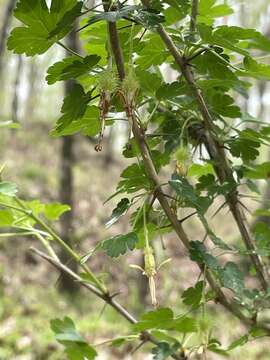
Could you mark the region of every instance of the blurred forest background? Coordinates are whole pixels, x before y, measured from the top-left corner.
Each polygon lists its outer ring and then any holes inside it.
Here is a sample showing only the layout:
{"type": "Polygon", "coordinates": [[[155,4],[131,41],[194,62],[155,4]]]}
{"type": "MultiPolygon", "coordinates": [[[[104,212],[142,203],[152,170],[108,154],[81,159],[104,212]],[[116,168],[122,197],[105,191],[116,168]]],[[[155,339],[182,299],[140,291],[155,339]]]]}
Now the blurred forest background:
{"type": "MultiPolygon", "coordinates": [[[[5,179],[15,181],[20,185],[21,197],[32,199],[38,198],[45,202],[56,201],[71,204],[72,211],[63,216],[61,221],[57,224],[63,238],[86,253],[99,241],[105,237],[127,231],[129,222],[125,218],[112,229],[106,230],[104,225],[114,207],[116,200],[104,205],[107,198],[114,192],[119,176],[127,160],[121,157],[122,147],[128,137],[128,128],[121,122],[107,131],[103,151],[97,154],[94,149],[95,141],[78,135],[61,139],[52,138],[49,133],[53,123],[59,115],[63,94],[68,84],[58,83],[49,87],[45,80],[47,67],[64,56],[64,50],[54,47],[44,55],[32,58],[15,55],[6,50],[6,39],[15,21],[11,16],[16,0],[0,0],[0,165],[5,164],[5,179]],[[18,125],[13,129],[1,129],[1,123],[11,120],[18,125]]],[[[108,308],[104,308],[102,302],[81,290],[65,279],[59,279],[59,275],[47,264],[34,257],[28,250],[34,241],[30,238],[21,239],[0,237],[0,360],[27,360],[64,359],[61,346],[56,344],[49,326],[50,319],[67,315],[73,318],[78,328],[93,344],[97,344],[119,333],[123,334],[128,331],[128,325],[108,308]]],[[[128,260],[113,261],[101,254],[95,257],[93,267],[100,272],[109,272],[113,290],[120,291],[119,300],[125,304],[129,304],[135,313],[149,306],[149,300],[147,283],[140,273],[129,268],[128,264],[138,263],[143,260],[135,251],[128,260]],[[135,284],[138,280],[140,285],[139,290],[135,284]]],[[[158,279],[158,295],[164,305],[172,303],[181,308],[180,291],[193,283],[191,264],[185,260],[181,261],[181,249],[168,241],[167,255],[173,259],[171,265],[164,270],[158,279]],[[169,281],[175,277],[177,281],[169,281]]],[[[270,38],[270,5],[268,0],[228,0],[235,10],[235,15],[220,19],[220,23],[256,28],[270,38]]],[[[270,85],[258,80],[251,91],[249,99],[238,99],[242,107],[248,113],[260,120],[269,122],[270,85]]],[[[219,307],[214,324],[226,344],[243,333],[243,329],[219,307]]],[[[232,359],[270,359],[270,346],[263,340],[255,345],[251,343],[233,353],[232,359]]],[[[237,236],[225,211],[212,220],[221,235],[225,234],[233,239],[237,236]]],[[[130,348],[112,348],[110,353],[101,353],[98,359],[141,359],[142,355],[132,354],[130,348]]],[[[71,38],[72,48],[84,51],[79,39],[71,38]]],[[[264,188],[266,200],[270,198],[270,184],[264,188]]],[[[199,230],[191,219],[187,226],[192,226],[195,235],[199,230]]],[[[248,205],[252,211],[259,205],[250,201],[248,205]]],[[[213,355],[212,359],[219,359],[219,355],[213,355]]],[[[265,160],[270,158],[266,152],[265,160]]],[[[250,216],[250,221],[256,220],[250,216]]]]}

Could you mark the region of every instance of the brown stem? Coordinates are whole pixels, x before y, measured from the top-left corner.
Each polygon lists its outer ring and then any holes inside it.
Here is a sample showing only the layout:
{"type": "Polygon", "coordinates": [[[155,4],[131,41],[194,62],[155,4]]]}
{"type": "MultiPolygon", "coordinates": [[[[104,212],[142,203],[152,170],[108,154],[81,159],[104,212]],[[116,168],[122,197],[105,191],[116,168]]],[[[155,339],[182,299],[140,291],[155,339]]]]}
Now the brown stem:
{"type": "MultiPolygon", "coordinates": [[[[186,248],[189,249],[189,239],[177,217],[172,210],[169,203],[166,198],[166,195],[163,193],[160,182],[149,151],[143,129],[141,129],[133,113],[130,109],[126,109],[129,122],[132,124],[132,130],[137,144],[140,150],[143,160],[146,172],[149,178],[154,183],[157,190],[157,198],[164,211],[172,225],[179,238],[186,248]]],[[[246,324],[250,325],[250,320],[243,315],[236,304],[228,301],[225,296],[220,287],[213,277],[210,271],[206,270],[206,276],[210,285],[217,295],[217,300],[233,314],[246,324]]],[[[119,54],[119,48],[121,51],[119,62],[117,56],[115,59],[116,64],[123,66],[119,74],[119,79],[125,73],[124,69],[124,65],[122,62],[123,57],[118,36],[109,36],[113,40],[110,44],[114,54],[119,54]]],[[[114,34],[117,33],[116,23],[112,23],[112,27],[114,27],[114,34]]]]}
{"type": "MultiPolygon", "coordinates": [[[[108,29],[110,40],[110,44],[114,43],[116,45],[112,48],[111,49],[112,51],[115,59],[117,59],[116,65],[120,80],[122,81],[125,77],[125,72],[124,59],[120,43],[120,41],[117,29],[116,24],[115,22],[108,22],[108,29]]],[[[105,2],[104,0],[103,5],[104,9],[106,12],[110,10],[112,10],[112,8],[110,8],[110,3],[109,1],[105,2]]]]}
{"type": "MultiPolygon", "coordinates": [[[[189,241],[188,237],[183,228],[181,223],[175,214],[172,210],[169,203],[166,198],[166,195],[164,194],[155,168],[146,142],[144,134],[137,122],[135,116],[129,120],[133,125],[133,134],[140,149],[146,171],[148,176],[152,181],[154,183],[157,190],[157,198],[164,211],[172,225],[179,238],[185,247],[185,248],[189,249],[189,241]]],[[[206,270],[206,275],[208,282],[211,287],[215,292],[217,296],[218,301],[225,307],[242,321],[243,321],[247,324],[250,324],[249,320],[245,317],[239,309],[227,300],[224,294],[218,284],[217,284],[210,271],[206,270]]],[[[201,270],[203,270],[203,266],[200,266],[201,270]]]]}
{"type": "MultiPolygon", "coordinates": [[[[163,26],[159,24],[157,31],[167,48],[174,58],[183,76],[190,87],[198,106],[198,108],[202,116],[206,140],[206,146],[211,158],[214,160],[217,174],[220,183],[234,181],[232,171],[222,145],[213,134],[214,134],[213,121],[203,96],[200,90],[196,85],[192,71],[185,58],[179,52],[171,38],[165,30],[163,26]]],[[[249,232],[242,212],[239,208],[237,191],[234,190],[226,196],[229,207],[237,225],[240,233],[247,249],[251,251],[250,257],[253,264],[256,269],[260,282],[264,290],[267,290],[269,281],[269,276],[260,257],[256,254],[256,250],[253,241],[249,232]]],[[[149,0],[141,0],[144,6],[149,7],[149,0]]]]}
{"type": "MultiPolygon", "coordinates": [[[[94,286],[89,283],[83,282],[81,278],[77,273],[73,271],[68,267],[59,261],[48,255],[35,248],[31,247],[30,250],[34,253],[48,262],[56,268],[62,273],[64,273],[68,276],[74,281],[82,286],[101,299],[113,308],[130,323],[135,324],[137,323],[137,320],[121,305],[113,298],[115,297],[108,295],[110,294],[105,294],[100,291],[94,286]]],[[[141,335],[144,341],[148,341],[156,345],[160,342],[147,331],[143,331],[141,335]]],[[[173,354],[172,357],[177,360],[184,360],[184,357],[180,354],[173,354]]]]}
{"type": "Polygon", "coordinates": [[[196,29],[196,21],[198,13],[198,0],[193,0],[192,3],[191,13],[190,26],[190,32],[193,37],[193,35],[196,29]]]}

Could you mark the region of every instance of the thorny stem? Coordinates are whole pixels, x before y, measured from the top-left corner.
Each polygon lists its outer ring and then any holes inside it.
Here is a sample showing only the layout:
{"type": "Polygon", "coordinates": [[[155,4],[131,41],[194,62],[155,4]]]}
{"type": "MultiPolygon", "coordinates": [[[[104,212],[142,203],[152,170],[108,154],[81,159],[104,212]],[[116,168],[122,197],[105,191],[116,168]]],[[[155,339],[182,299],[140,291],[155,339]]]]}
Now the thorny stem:
{"type": "MultiPolygon", "coordinates": [[[[200,112],[202,116],[206,140],[205,145],[212,160],[214,160],[216,172],[219,179],[220,183],[224,183],[225,181],[234,182],[233,174],[224,150],[223,146],[214,134],[213,120],[202,94],[198,87],[196,85],[192,71],[186,60],[179,52],[171,38],[162,25],[157,25],[157,31],[167,48],[174,58],[182,74],[189,86],[197,103],[200,112]]],[[[233,189],[226,197],[230,210],[238,227],[240,233],[247,249],[251,251],[250,258],[257,271],[260,282],[264,290],[267,291],[269,280],[269,276],[260,257],[256,254],[256,250],[254,244],[247,227],[244,215],[239,206],[238,197],[238,193],[236,189],[233,189]]],[[[142,0],[143,5],[150,8],[150,2],[147,0],[142,0]]]]}
{"type": "MultiPolygon", "coordinates": [[[[189,249],[189,240],[181,224],[172,210],[166,198],[163,193],[161,186],[145,137],[144,131],[139,125],[133,112],[127,111],[128,120],[132,125],[133,134],[141,153],[147,174],[156,186],[157,192],[157,198],[160,204],[172,225],[179,238],[186,248],[189,249]]],[[[172,41],[161,25],[157,27],[158,32],[180,67],[195,96],[204,120],[209,143],[213,146],[214,151],[218,153],[218,156],[215,156],[215,160],[218,160],[222,166],[224,165],[226,177],[223,177],[223,182],[227,177],[227,171],[232,176],[225,154],[223,149],[218,146],[209,129],[212,130],[212,119],[204,100],[194,81],[193,75],[187,67],[185,62],[172,41]],[[223,156],[220,158],[220,151],[223,156]]],[[[254,325],[254,321],[248,318],[239,310],[238,305],[233,302],[228,301],[226,297],[209,270],[207,268],[206,273],[206,277],[210,286],[214,290],[217,295],[217,301],[238,318],[246,325],[250,326],[254,325]]],[[[120,81],[124,79],[125,73],[122,51],[115,22],[110,24],[113,29],[113,36],[110,35],[111,46],[119,74],[120,81]]],[[[264,288],[267,288],[267,283],[264,279],[263,272],[259,271],[260,278],[264,288]]],[[[260,262],[256,261],[256,268],[262,270],[262,266],[260,262]]],[[[239,221],[244,224],[241,216],[237,218],[237,225],[239,221]]],[[[143,4],[147,6],[149,1],[143,0],[143,4]]],[[[254,254],[252,258],[254,262],[254,257],[258,260],[258,256],[254,254]]],[[[203,271],[205,266],[198,265],[203,271]]],[[[235,215],[239,212],[238,206],[235,215]]],[[[243,227],[240,227],[242,235],[243,227]]]]}
{"type": "MultiPolygon", "coordinates": [[[[104,301],[118,312],[122,316],[128,321],[132,324],[136,324],[137,320],[121,305],[111,296],[109,294],[105,294],[95,287],[89,283],[87,283],[77,274],[58,260],[57,260],[50,256],[34,248],[30,248],[31,251],[42,258],[47,261],[56,268],[62,272],[64,272],[70,276],[73,280],[80,283],[80,285],[84,287],[92,293],[104,301]]],[[[148,341],[156,345],[160,342],[155,338],[149,333],[149,332],[145,331],[141,333],[141,336],[144,341],[148,341]]],[[[177,360],[185,360],[185,356],[178,354],[173,354],[172,357],[177,360]]]]}
{"type": "MultiPolygon", "coordinates": [[[[131,124],[134,137],[141,153],[147,175],[155,185],[157,198],[166,215],[170,221],[179,238],[184,245],[186,249],[189,249],[189,239],[176,215],[172,210],[169,203],[166,198],[165,194],[164,194],[153,162],[151,156],[145,137],[144,130],[139,125],[132,109],[126,109],[128,119],[131,124]]],[[[206,276],[209,284],[216,294],[217,296],[217,300],[226,308],[243,322],[247,325],[252,325],[252,321],[244,316],[242,312],[238,308],[237,304],[229,302],[209,270],[207,268],[206,272],[206,276]]],[[[111,47],[113,51],[117,68],[120,69],[119,76],[120,80],[124,79],[125,73],[123,55],[115,23],[111,23],[113,30],[113,36],[110,36],[111,43],[111,47]]],[[[200,265],[201,270],[204,270],[204,266],[200,265]]],[[[182,57],[181,62],[182,64],[182,57]]]]}

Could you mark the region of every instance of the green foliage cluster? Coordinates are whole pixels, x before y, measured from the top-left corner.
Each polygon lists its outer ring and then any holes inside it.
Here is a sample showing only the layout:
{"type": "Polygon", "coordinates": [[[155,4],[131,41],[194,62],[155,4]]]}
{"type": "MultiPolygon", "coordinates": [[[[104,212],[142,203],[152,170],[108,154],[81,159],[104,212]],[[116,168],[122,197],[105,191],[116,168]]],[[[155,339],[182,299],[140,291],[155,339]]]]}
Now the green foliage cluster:
{"type": "MultiPolygon", "coordinates": [[[[213,0],[185,0],[143,1],[129,6],[125,3],[105,1],[98,9],[87,9],[80,0],[53,0],[49,9],[45,0],[19,0],[14,15],[23,24],[13,29],[8,41],[8,48],[16,53],[31,56],[43,54],[56,43],[65,48],[72,54],[48,68],[47,82],[52,85],[58,81],[73,80],[77,82],[62,103],[61,114],[51,133],[57,137],[81,133],[86,136],[103,136],[103,131],[125,113],[133,134],[123,151],[123,156],[134,161],[121,174],[115,194],[120,200],[107,223],[108,227],[113,225],[127,212],[130,216],[130,232],[104,240],[86,256],[81,256],[68,247],[47,223],[58,219],[69,207],[58,204],[43,204],[39,201],[23,201],[18,198],[16,185],[4,181],[0,182],[0,227],[13,229],[14,234],[34,235],[40,240],[55,263],[60,262],[52,247],[56,241],[84,268],[79,280],[133,323],[130,336],[114,339],[110,344],[119,346],[127,341],[149,341],[155,344],[152,350],[154,360],[164,360],[171,356],[177,359],[186,359],[197,353],[215,352],[226,356],[233,349],[257,338],[269,335],[268,323],[260,320],[269,306],[269,277],[266,267],[269,263],[269,229],[262,224],[257,224],[251,237],[244,220],[242,204],[239,198],[240,187],[250,192],[258,191],[255,180],[269,178],[270,163],[258,163],[262,149],[270,143],[270,127],[244,113],[235,102],[236,95],[247,97],[253,79],[270,79],[270,66],[260,62],[260,56],[270,52],[270,41],[256,30],[226,25],[215,25],[215,19],[232,14],[234,10],[224,2],[213,0]],[[199,265],[200,277],[194,285],[183,292],[182,300],[189,312],[175,315],[172,309],[160,307],[145,313],[136,321],[115,303],[102,280],[92,272],[86,264],[95,251],[103,251],[110,257],[116,258],[135,249],[144,250],[146,268],[141,270],[148,277],[151,296],[155,299],[155,275],[163,266],[156,267],[152,260],[154,242],[158,234],[173,232],[179,237],[188,251],[190,259],[199,265]],[[213,333],[205,315],[208,305],[219,302],[248,327],[247,333],[227,347],[223,346],[213,333]],[[228,207],[240,231],[244,245],[232,245],[219,238],[210,227],[208,216],[216,199],[224,198],[223,207],[228,207]],[[185,208],[191,216],[196,215],[205,230],[202,239],[190,239],[183,229],[179,210],[185,208]],[[72,30],[75,19],[81,19],[79,31],[84,42],[85,56],[79,55],[60,41],[72,30]],[[227,253],[250,260],[257,283],[256,288],[251,288],[244,283],[248,273],[243,272],[237,263],[220,259],[227,253]],[[160,66],[178,71],[173,82],[167,83],[160,66]],[[166,165],[174,173],[164,182],[159,182],[158,176],[166,165]],[[103,75],[111,83],[101,89],[99,82],[103,75]],[[193,334],[194,341],[186,341],[186,334],[193,334]]],[[[51,321],[51,327],[58,341],[65,346],[67,357],[72,360],[95,359],[98,352],[80,335],[71,319],[66,318],[51,321]]],[[[263,213],[269,217],[269,209],[263,213]]]]}

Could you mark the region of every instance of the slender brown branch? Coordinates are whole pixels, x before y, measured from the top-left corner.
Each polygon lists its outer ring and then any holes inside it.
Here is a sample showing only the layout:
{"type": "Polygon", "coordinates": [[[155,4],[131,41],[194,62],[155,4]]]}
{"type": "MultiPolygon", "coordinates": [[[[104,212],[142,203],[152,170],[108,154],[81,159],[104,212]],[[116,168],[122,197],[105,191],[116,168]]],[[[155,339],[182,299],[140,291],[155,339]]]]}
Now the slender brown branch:
{"type": "Polygon", "coordinates": [[[198,13],[198,0],[193,0],[192,3],[191,13],[190,26],[190,32],[193,37],[193,35],[196,29],[196,21],[198,13]]]}
{"type": "MultiPolygon", "coordinates": [[[[125,70],[123,53],[122,52],[117,27],[115,22],[108,22],[108,29],[110,40],[110,44],[114,43],[116,45],[110,49],[112,50],[115,59],[117,59],[116,65],[120,80],[122,81],[125,77],[125,70]]],[[[104,10],[107,11],[112,10],[110,7],[110,2],[105,2],[104,0],[103,4],[104,10]]]]}
{"type": "MultiPolygon", "coordinates": [[[[202,116],[205,135],[205,144],[211,158],[214,162],[217,175],[221,184],[226,181],[230,182],[234,182],[233,174],[224,150],[223,146],[214,134],[215,134],[212,117],[209,111],[203,96],[200,90],[196,85],[192,71],[184,56],[181,55],[171,38],[165,30],[163,25],[157,26],[157,31],[167,48],[174,58],[177,65],[178,65],[183,76],[190,87],[197,104],[199,110],[202,116]]],[[[256,253],[255,246],[247,227],[244,215],[239,207],[237,190],[232,190],[226,197],[230,210],[234,218],[246,247],[251,252],[250,255],[251,260],[256,269],[261,285],[265,291],[267,290],[269,282],[269,275],[260,257],[256,253]]],[[[149,7],[150,4],[148,0],[141,0],[144,6],[149,7]]]]}
{"type": "MultiPolygon", "coordinates": [[[[186,249],[189,249],[189,239],[176,215],[172,210],[169,203],[166,198],[166,195],[164,194],[147,144],[144,131],[140,127],[133,111],[127,111],[127,115],[132,126],[133,135],[140,150],[147,175],[155,185],[157,192],[157,198],[160,204],[178,236],[186,249]]],[[[206,270],[206,276],[209,284],[215,292],[217,296],[217,300],[226,308],[243,322],[248,325],[251,324],[249,319],[245,317],[239,309],[237,304],[229,302],[218,284],[209,270],[206,270]]],[[[122,79],[122,74],[125,73],[124,69],[122,50],[120,45],[118,36],[110,36],[111,42],[111,46],[115,59],[116,64],[122,67],[119,73],[119,78],[122,79]],[[119,60],[119,62],[117,57],[120,49],[121,53],[119,60]]],[[[117,32],[116,23],[111,24],[115,27],[115,31],[117,32]]],[[[180,63],[184,66],[182,58],[180,58],[180,63]]],[[[204,266],[198,266],[204,271],[204,266]]],[[[175,47],[173,43],[173,47],[175,47]]]]}
{"type": "MultiPolygon", "coordinates": [[[[123,317],[129,322],[133,324],[137,324],[137,320],[120,304],[115,300],[113,296],[103,293],[94,286],[89,283],[84,282],[80,276],[65,265],[59,261],[35,248],[31,247],[30,250],[32,252],[48,262],[62,273],[69,275],[72,280],[78,282],[82,286],[101,299],[113,308],[123,317]]],[[[141,333],[142,340],[150,342],[154,344],[158,344],[160,342],[156,338],[146,331],[141,333]]],[[[173,354],[172,357],[177,360],[185,360],[181,354],[173,354]]]]}

